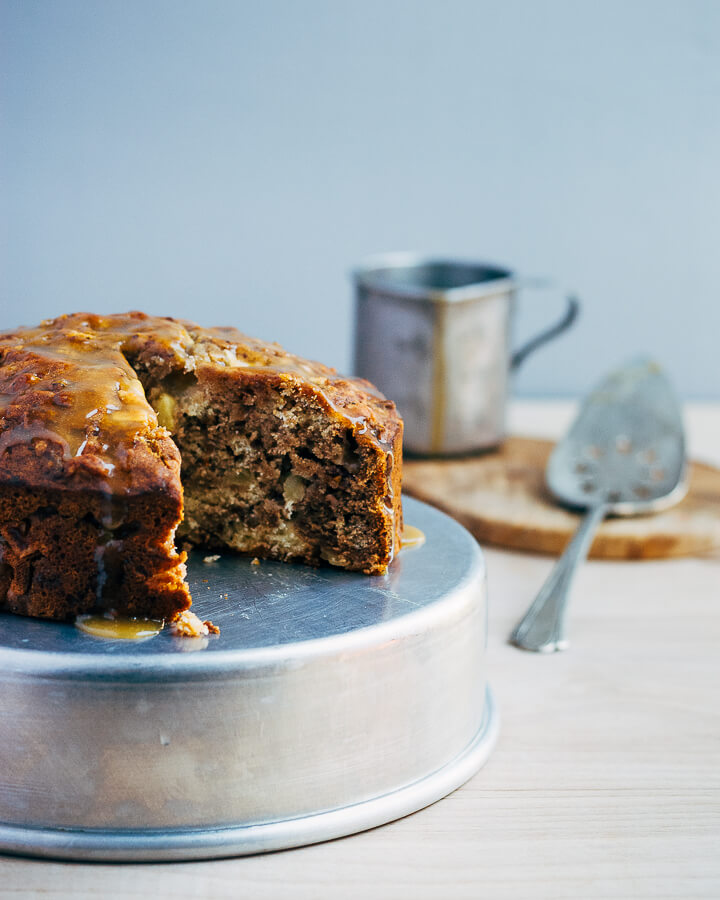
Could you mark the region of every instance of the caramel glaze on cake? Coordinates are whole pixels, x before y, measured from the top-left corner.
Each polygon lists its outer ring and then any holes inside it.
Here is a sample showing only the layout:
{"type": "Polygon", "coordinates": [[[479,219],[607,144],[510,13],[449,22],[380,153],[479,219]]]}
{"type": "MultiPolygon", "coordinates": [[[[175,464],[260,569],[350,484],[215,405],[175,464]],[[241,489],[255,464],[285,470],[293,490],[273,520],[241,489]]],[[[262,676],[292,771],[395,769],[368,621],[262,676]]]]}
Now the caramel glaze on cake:
{"type": "Polygon", "coordinates": [[[402,423],[393,406],[365,380],[340,377],[329,367],[302,359],[230,329],[204,329],[189,322],[134,313],[116,315],[73,314],[0,335],[0,608],[24,615],[66,619],[91,609],[111,607],[122,615],[174,618],[191,604],[185,578],[185,552],[176,552],[175,541],[312,564],[326,563],[369,574],[384,574],[399,544],[402,527],[400,495],[402,423]]]}

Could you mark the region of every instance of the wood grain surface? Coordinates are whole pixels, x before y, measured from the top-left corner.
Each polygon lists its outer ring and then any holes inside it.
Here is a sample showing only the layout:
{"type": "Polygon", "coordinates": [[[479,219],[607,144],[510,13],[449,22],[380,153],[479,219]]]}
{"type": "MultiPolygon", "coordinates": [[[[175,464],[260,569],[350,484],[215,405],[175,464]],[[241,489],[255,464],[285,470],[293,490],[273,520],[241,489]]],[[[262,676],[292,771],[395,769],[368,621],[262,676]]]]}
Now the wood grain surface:
{"type": "MultiPolygon", "coordinates": [[[[580,516],[555,504],[546,489],[544,475],[546,463],[554,443],[544,440],[512,436],[499,451],[459,458],[439,460],[406,460],[404,468],[403,487],[406,492],[443,510],[461,522],[481,542],[519,550],[556,554],[561,552],[579,524],[580,516]]],[[[720,551],[720,470],[706,464],[691,463],[689,493],[679,505],[654,515],[606,520],[599,529],[590,552],[593,558],[630,559],[701,555],[720,551]]]]}

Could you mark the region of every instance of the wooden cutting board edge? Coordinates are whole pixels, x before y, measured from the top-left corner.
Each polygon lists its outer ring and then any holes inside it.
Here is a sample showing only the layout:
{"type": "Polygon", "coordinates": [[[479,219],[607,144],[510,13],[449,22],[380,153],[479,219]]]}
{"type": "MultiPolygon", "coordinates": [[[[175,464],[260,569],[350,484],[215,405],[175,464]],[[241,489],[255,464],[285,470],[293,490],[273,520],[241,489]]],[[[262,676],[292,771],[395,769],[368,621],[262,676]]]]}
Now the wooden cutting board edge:
{"type": "MultiPolygon", "coordinates": [[[[542,511],[551,511],[555,518],[559,511],[544,487],[544,464],[553,446],[552,442],[529,438],[510,438],[499,452],[453,460],[410,459],[406,461],[403,490],[411,496],[435,506],[461,523],[479,542],[514,550],[559,556],[582,518],[569,510],[562,510],[563,525],[552,524],[551,517],[542,511]],[[507,448],[533,444],[540,449],[540,463],[530,479],[527,520],[520,522],[476,508],[468,509],[460,502],[442,494],[442,471],[457,465],[473,465],[480,476],[491,464],[495,467],[507,448]],[[429,470],[436,476],[429,491],[419,483],[429,470]]],[[[588,556],[598,559],[653,559],[720,554],[720,469],[701,462],[691,462],[688,495],[678,506],[653,516],[608,520],[600,527],[588,556]],[[627,522],[632,522],[636,534],[628,533],[627,522]],[[682,528],[681,519],[696,527],[682,528]],[[652,527],[643,532],[643,520],[652,527]]],[[[496,498],[502,506],[502,491],[498,489],[496,498]]]]}

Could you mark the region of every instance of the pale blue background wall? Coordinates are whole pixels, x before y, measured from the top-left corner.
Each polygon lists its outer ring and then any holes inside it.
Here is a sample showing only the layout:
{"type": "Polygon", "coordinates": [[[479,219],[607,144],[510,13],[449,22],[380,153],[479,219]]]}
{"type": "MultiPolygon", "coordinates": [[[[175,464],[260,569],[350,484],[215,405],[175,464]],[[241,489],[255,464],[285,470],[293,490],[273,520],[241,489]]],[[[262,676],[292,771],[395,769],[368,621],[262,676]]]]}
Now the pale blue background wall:
{"type": "MultiPolygon", "coordinates": [[[[351,302],[346,270],[369,252],[413,248],[509,263],[524,273],[549,275],[581,292],[586,309],[574,334],[528,362],[517,387],[524,394],[571,394],[586,390],[608,366],[643,349],[665,362],[686,398],[720,398],[720,3],[713,0],[442,2],[371,0],[356,2],[203,2],[4,0],[0,6],[1,194],[0,327],[80,308],[106,311],[136,308],[240,327],[346,369],[350,360],[351,302]]],[[[528,331],[559,306],[553,297],[528,299],[521,331],[528,331]]]]}

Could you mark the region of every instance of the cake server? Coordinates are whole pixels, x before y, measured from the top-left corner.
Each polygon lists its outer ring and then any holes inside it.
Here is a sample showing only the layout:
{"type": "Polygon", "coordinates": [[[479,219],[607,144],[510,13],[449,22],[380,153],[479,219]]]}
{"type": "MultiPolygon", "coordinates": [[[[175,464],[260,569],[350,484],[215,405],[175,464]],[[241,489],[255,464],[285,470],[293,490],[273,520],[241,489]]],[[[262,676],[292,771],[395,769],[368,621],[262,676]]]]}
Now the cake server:
{"type": "Polygon", "coordinates": [[[650,360],[641,358],[612,373],[590,394],[566,437],[556,446],[548,462],[546,473],[547,486],[558,501],[572,508],[587,510],[581,524],[531,606],[511,634],[510,641],[518,647],[538,652],[551,652],[566,649],[565,615],[575,571],[588,552],[596,529],[607,515],[630,516],[654,512],[668,507],[681,500],[687,490],[685,447],[681,410],[672,388],[658,365],[650,360]]]}

